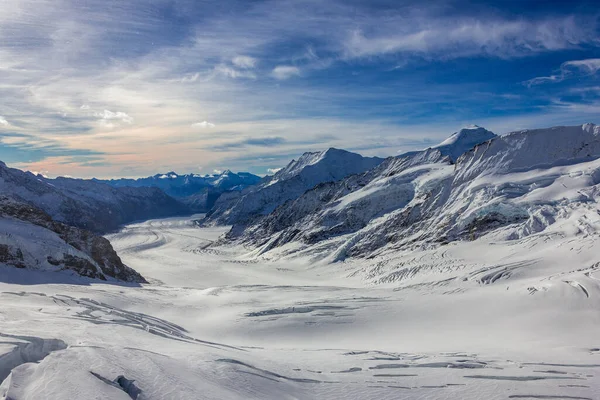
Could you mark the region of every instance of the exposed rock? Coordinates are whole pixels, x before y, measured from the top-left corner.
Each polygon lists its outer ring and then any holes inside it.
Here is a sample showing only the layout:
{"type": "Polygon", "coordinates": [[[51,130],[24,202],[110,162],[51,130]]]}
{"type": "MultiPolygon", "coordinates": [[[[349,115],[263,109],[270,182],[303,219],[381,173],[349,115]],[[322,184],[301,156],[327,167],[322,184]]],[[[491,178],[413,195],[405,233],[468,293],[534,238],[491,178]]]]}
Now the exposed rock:
{"type": "MultiPolygon", "coordinates": [[[[19,236],[8,232],[4,240],[11,243],[0,243],[0,263],[22,268],[44,269],[44,265],[54,270],[71,270],[84,277],[106,280],[110,277],[122,281],[131,282],[146,283],[145,279],[134,270],[124,265],[108,240],[85,230],[54,221],[50,216],[40,209],[4,196],[0,196],[0,219],[8,222],[12,220],[21,221],[54,233],[57,237],[46,235],[49,239],[44,240],[37,236],[19,236]],[[24,250],[31,247],[35,248],[38,252],[24,250]],[[52,254],[43,254],[51,250],[52,254]],[[26,251],[28,255],[27,260],[24,255],[26,251]]],[[[28,230],[34,231],[33,227],[28,230]]]]}

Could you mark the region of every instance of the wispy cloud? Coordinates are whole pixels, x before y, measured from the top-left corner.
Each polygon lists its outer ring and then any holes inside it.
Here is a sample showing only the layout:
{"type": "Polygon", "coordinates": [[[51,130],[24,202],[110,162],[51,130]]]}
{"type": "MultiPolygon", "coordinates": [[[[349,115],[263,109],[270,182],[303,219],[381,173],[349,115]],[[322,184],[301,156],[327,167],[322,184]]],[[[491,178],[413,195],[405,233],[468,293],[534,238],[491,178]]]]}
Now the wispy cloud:
{"type": "Polygon", "coordinates": [[[217,65],[214,69],[215,73],[227,77],[235,79],[237,78],[241,78],[256,79],[256,74],[252,72],[245,69],[241,70],[225,65],[217,65]]]}
{"type": "Polygon", "coordinates": [[[5,126],[5,127],[10,125],[9,123],[4,117],[0,116],[0,126],[5,126]]]}
{"type": "Polygon", "coordinates": [[[248,56],[237,56],[232,59],[232,62],[236,67],[246,69],[250,69],[255,68],[258,62],[259,61],[255,58],[248,56]]]}
{"type": "Polygon", "coordinates": [[[300,70],[298,67],[292,66],[276,66],[272,71],[272,76],[277,79],[279,80],[283,80],[288,79],[295,76],[299,76],[300,74],[300,70]]]}
{"type": "Polygon", "coordinates": [[[452,59],[480,55],[504,58],[528,56],[536,53],[576,48],[583,44],[597,44],[599,40],[595,31],[597,23],[593,18],[589,18],[589,26],[580,26],[582,20],[572,17],[532,19],[500,19],[487,16],[482,18],[464,17],[459,16],[435,18],[425,15],[393,16],[378,27],[371,27],[369,34],[362,29],[356,29],[351,32],[345,42],[346,57],[351,58],[378,56],[394,54],[414,55],[427,58],[452,59]]]}
{"type": "Polygon", "coordinates": [[[600,58],[595,58],[593,59],[589,59],[569,61],[565,62],[561,65],[558,73],[553,75],[533,78],[524,82],[528,86],[540,85],[541,84],[553,82],[561,82],[569,78],[588,75],[595,75],[600,69],[600,58]]]}
{"type": "Polygon", "coordinates": [[[218,151],[228,151],[235,150],[248,147],[274,147],[282,145],[288,141],[282,137],[258,137],[256,138],[250,138],[222,143],[210,147],[211,150],[218,151]]]}
{"type": "Polygon", "coordinates": [[[113,128],[119,125],[118,123],[132,124],[134,122],[132,117],[125,113],[120,111],[114,112],[108,110],[104,110],[101,112],[94,112],[94,116],[98,118],[103,126],[109,128],[113,128]]]}

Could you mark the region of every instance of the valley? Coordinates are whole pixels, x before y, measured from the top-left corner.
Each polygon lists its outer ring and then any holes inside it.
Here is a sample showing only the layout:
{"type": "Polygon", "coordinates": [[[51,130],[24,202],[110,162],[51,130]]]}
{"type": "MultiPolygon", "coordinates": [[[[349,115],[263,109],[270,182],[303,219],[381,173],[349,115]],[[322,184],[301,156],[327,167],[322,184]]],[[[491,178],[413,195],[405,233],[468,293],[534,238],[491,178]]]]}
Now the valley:
{"type": "Polygon", "coordinates": [[[269,260],[253,257],[243,246],[215,243],[228,227],[198,228],[194,222],[200,216],[167,218],[129,225],[108,238],[125,263],[143,275],[150,284],[107,283],[66,276],[58,283],[55,273],[11,269],[11,278],[0,283],[2,335],[0,370],[17,367],[1,386],[0,393],[6,398],[32,398],[42,389],[56,398],[75,398],[83,392],[86,398],[143,399],[296,398],[409,399],[446,398],[478,399],[539,398],[595,399],[600,390],[600,355],[598,337],[600,286],[600,265],[593,262],[598,238],[592,235],[575,240],[567,235],[537,234],[518,241],[498,242],[482,239],[467,243],[458,242],[430,250],[397,252],[372,259],[319,264],[301,256],[269,260]],[[127,391],[112,381],[121,375],[135,384],[127,391]]]}

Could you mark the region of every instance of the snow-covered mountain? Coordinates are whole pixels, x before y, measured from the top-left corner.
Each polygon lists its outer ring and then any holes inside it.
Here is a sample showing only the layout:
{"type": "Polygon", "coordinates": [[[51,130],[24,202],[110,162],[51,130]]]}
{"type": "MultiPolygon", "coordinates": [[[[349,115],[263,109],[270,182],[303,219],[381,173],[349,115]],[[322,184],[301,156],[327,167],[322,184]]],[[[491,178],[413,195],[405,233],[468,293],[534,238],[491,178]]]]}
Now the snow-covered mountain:
{"type": "Polygon", "coordinates": [[[202,224],[215,225],[244,224],[258,216],[266,215],[285,202],[296,198],[306,191],[321,183],[338,181],[350,175],[362,173],[380,164],[384,160],[376,157],[364,157],[358,154],[334,148],[325,151],[304,153],[298,160],[293,160],[285,167],[272,176],[266,178],[258,184],[250,187],[238,193],[231,193],[218,199],[215,205],[204,220],[202,224]]]}
{"type": "Polygon", "coordinates": [[[231,190],[240,190],[248,186],[258,183],[263,178],[246,172],[241,172],[235,173],[229,170],[226,170],[220,173],[208,175],[192,174],[188,174],[180,175],[174,172],[170,172],[163,174],[158,174],[149,177],[136,179],[126,179],[126,178],[107,180],[97,180],[115,187],[157,187],[161,189],[170,196],[177,197],[185,197],[197,194],[205,188],[210,188],[222,191],[231,190]]]}
{"type": "MultiPolygon", "coordinates": [[[[390,157],[374,168],[362,174],[353,175],[337,182],[329,182],[318,185],[298,198],[286,203],[256,223],[247,227],[242,224],[236,225],[228,235],[231,239],[244,235],[244,240],[257,244],[269,239],[273,234],[289,228],[302,221],[309,224],[304,227],[323,224],[324,228],[313,232],[310,236],[309,242],[315,242],[329,236],[352,232],[362,228],[373,218],[403,206],[410,198],[412,191],[412,179],[430,170],[416,167],[424,165],[449,165],[456,160],[456,154],[470,149],[474,146],[497,136],[481,127],[469,127],[456,132],[440,144],[425,150],[409,152],[396,157],[390,157]],[[354,213],[352,203],[361,202],[363,213],[354,213]],[[325,211],[328,204],[335,205],[331,210],[325,211]],[[406,170],[410,170],[409,174],[401,174],[406,170]],[[323,209],[323,215],[316,216],[323,209]]],[[[290,232],[283,233],[272,245],[288,241],[290,237],[295,237],[297,231],[292,228],[290,232]]]]}
{"type": "Polygon", "coordinates": [[[129,282],[146,283],[145,279],[134,270],[124,265],[119,257],[113,249],[109,241],[88,231],[54,221],[49,215],[37,208],[2,195],[0,199],[0,268],[5,266],[40,271],[69,271],[83,277],[104,280],[115,280],[129,282]]]}
{"type": "Polygon", "coordinates": [[[489,139],[488,133],[478,129],[460,132],[436,147],[388,160],[365,174],[349,177],[339,182],[322,184],[280,207],[251,226],[236,225],[227,237],[258,246],[256,254],[266,254],[277,248],[276,254],[309,253],[332,260],[340,260],[349,256],[370,257],[384,250],[412,247],[428,247],[459,240],[471,240],[490,233],[505,239],[520,238],[543,230],[554,224],[568,222],[583,232],[600,230],[600,209],[597,204],[600,192],[600,127],[592,124],[577,126],[521,131],[489,139]],[[453,145],[468,142],[465,138],[471,132],[484,141],[461,156],[452,165],[453,145]]]}
{"type": "Polygon", "coordinates": [[[42,176],[7,167],[4,163],[0,162],[0,190],[3,194],[41,209],[57,221],[95,232],[105,232],[117,229],[121,224],[142,219],[157,218],[178,215],[189,212],[187,207],[157,188],[142,187],[138,188],[127,187],[115,188],[100,182],[89,180],[65,178],[49,179],[42,176]]]}
{"type": "Polygon", "coordinates": [[[496,137],[494,133],[476,125],[470,125],[453,134],[441,143],[433,147],[433,149],[438,149],[443,156],[448,156],[454,162],[463,154],[478,145],[496,137]]]}

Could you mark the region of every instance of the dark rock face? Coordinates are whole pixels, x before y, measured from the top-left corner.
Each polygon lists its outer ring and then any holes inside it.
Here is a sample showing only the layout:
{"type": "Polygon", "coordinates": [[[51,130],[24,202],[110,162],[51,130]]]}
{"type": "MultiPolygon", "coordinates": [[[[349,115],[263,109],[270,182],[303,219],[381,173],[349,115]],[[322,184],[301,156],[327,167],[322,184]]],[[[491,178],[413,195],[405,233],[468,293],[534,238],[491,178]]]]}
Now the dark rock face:
{"type": "Polygon", "coordinates": [[[26,266],[24,262],[23,254],[20,248],[15,248],[6,244],[0,244],[0,263],[11,265],[18,268],[25,268],[26,266]]]}
{"type": "MultiPolygon", "coordinates": [[[[89,258],[63,252],[62,257],[48,255],[46,259],[47,263],[60,269],[71,270],[84,277],[105,280],[109,277],[122,281],[131,282],[146,283],[146,281],[139,273],[123,264],[121,260],[107,239],[96,235],[89,231],[54,221],[49,215],[40,209],[4,196],[0,196],[0,218],[9,218],[30,223],[56,233],[64,243],[66,249],[72,248],[86,254],[89,258]]],[[[36,267],[25,263],[22,250],[17,246],[5,244],[0,244],[0,263],[14,266],[19,268],[36,267]]]]}

